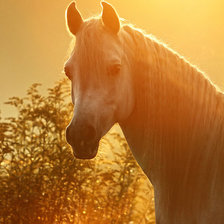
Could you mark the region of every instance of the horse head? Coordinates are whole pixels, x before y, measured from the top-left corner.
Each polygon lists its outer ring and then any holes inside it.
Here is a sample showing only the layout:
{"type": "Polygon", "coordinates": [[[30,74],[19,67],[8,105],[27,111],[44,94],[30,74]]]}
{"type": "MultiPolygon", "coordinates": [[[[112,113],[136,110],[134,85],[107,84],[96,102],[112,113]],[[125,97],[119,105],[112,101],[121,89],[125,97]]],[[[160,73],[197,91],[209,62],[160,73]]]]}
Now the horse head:
{"type": "Polygon", "coordinates": [[[133,84],[130,74],[131,69],[125,49],[123,41],[120,34],[122,29],[118,15],[112,6],[106,2],[102,2],[102,15],[98,18],[92,18],[84,21],[74,1],[67,8],[66,13],[67,27],[71,34],[76,38],[74,50],[65,65],[65,73],[71,81],[72,87],[72,99],[74,106],[73,118],[67,128],[66,133],[67,142],[71,145],[75,156],[81,159],[90,159],[96,156],[100,139],[104,136],[115,123],[125,120],[130,114],[133,108],[134,103],[132,89],[133,84]]]}

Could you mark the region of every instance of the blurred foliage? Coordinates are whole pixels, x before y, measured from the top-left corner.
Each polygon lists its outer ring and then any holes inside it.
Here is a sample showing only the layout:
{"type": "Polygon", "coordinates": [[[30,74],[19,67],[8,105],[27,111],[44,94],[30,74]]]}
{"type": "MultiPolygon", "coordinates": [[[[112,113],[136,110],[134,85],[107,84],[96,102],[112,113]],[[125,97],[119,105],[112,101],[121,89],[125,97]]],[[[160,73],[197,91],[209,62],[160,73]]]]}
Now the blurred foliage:
{"type": "Polygon", "coordinates": [[[41,84],[33,84],[28,90],[25,98],[13,97],[6,103],[13,106],[18,110],[18,116],[0,119],[0,223],[7,224],[95,224],[123,224],[127,223],[134,224],[154,223],[153,189],[136,163],[123,136],[118,132],[113,131],[106,135],[101,141],[98,155],[95,159],[87,161],[75,159],[72,155],[71,151],[65,140],[65,128],[69,121],[74,107],[69,101],[69,86],[67,80],[60,80],[53,88],[49,88],[46,96],[41,95],[38,88],[41,84]]]}

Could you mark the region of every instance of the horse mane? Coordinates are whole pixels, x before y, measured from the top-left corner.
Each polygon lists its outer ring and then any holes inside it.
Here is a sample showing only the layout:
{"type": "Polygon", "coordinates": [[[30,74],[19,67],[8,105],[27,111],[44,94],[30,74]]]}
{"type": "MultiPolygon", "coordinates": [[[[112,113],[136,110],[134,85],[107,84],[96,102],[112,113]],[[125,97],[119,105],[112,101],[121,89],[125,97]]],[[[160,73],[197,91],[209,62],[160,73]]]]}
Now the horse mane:
{"type": "MultiPolygon", "coordinates": [[[[183,90],[192,92],[194,88],[198,90],[193,92],[196,98],[203,95],[209,102],[209,97],[212,97],[214,95],[219,99],[221,104],[224,104],[224,97],[223,93],[219,88],[219,87],[212,82],[209,77],[196,66],[192,64],[185,58],[169,47],[164,43],[151,34],[146,34],[144,30],[136,28],[131,24],[126,23],[126,20],[122,25],[123,30],[122,35],[127,42],[130,48],[134,49],[133,54],[135,60],[139,62],[143,66],[138,66],[137,73],[144,74],[144,78],[146,82],[150,82],[151,72],[153,70],[156,76],[160,75],[160,79],[169,79],[175,86],[182,85],[183,90]],[[127,36],[131,37],[131,42],[130,40],[127,36]]],[[[224,105],[220,112],[223,114],[224,105]]]]}
{"type": "MultiPolygon", "coordinates": [[[[132,115],[127,122],[129,128],[136,130],[134,136],[138,136],[141,133],[139,150],[143,149],[148,147],[143,156],[144,165],[143,169],[148,170],[148,176],[156,176],[156,181],[160,180],[159,185],[152,179],[153,185],[159,188],[160,195],[156,195],[157,200],[163,200],[160,205],[163,211],[167,211],[168,216],[175,216],[168,212],[171,207],[173,211],[182,208],[181,201],[188,207],[191,217],[192,198],[199,198],[204,199],[204,202],[200,201],[195,206],[200,210],[205,204],[207,192],[214,193],[218,180],[224,171],[223,163],[224,153],[223,149],[224,141],[224,95],[211,81],[206,75],[195,66],[190,63],[184,58],[151,35],[147,35],[141,30],[135,28],[131,25],[124,24],[121,31],[121,35],[127,45],[126,48],[133,60],[135,65],[133,76],[135,87],[136,106],[132,115]],[[206,185],[205,181],[211,183],[206,185]]],[[[179,214],[183,214],[180,209],[179,214]]]]}
{"type": "MultiPolygon", "coordinates": [[[[181,62],[183,67],[187,69],[191,68],[194,75],[205,78],[210,84],[213,88],[214,86],[217,91],[221,92],[221,91],[218,86],[214,84],[206,74],[200,70],[197,66],[192,64],[183,56],[182,56],[178,53],[172,49],[165,43],[157,39],[154,35],[150,34],[147,34],[144,30],[137,28],[132,24],[125,22],[124,23],[122,27],[123,27],[124,31],[130,35],[134,41],[133,43],[137,45],[138,49],[137,55],[136,53],[135,56],[138,60],[145,60],[145,56],[150,53],[154,53],[158,55],[157,61],[156,62],[158,63],[165,59],[164,58],[165,53],[167,57],[172,57],[172,61],[173,59],[181,62]],[[153,48],[153,51],[149,51],[152,50],[153,48]]],[[[124,21],[126,20],[121,20],[124,21]]],[[[136,46],[131,46],[134,47],[136,46]]]]}

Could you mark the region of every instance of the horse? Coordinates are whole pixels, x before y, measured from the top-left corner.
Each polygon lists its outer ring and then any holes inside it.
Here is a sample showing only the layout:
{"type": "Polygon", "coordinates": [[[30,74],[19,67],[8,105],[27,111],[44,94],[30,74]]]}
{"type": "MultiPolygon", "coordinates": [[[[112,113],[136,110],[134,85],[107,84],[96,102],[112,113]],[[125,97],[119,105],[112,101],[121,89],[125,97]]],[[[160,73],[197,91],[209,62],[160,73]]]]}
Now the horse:
{"type": "Polygon", "coordinates": [[[66,130],[66,138],[73,150],[74,156],[80,159],[90,159],[96,156],[100,140],[115,123],[119,124],[134,156],[140,166],[154,187],[156,224],[224,224],[224,94],[197,67],[192,65],[184,58],[151,35],[146,34],[120,18],[113,6],[102,0],[102,12],[100,16],[84,20],[77,8],[75,2],[70,3],[66,10],[67,27],[70,33],[76,40],[74,48],[69,59],[64,66],[65,73],[72,82],[72,101],[75,106],[73,117],[66,130]]]}

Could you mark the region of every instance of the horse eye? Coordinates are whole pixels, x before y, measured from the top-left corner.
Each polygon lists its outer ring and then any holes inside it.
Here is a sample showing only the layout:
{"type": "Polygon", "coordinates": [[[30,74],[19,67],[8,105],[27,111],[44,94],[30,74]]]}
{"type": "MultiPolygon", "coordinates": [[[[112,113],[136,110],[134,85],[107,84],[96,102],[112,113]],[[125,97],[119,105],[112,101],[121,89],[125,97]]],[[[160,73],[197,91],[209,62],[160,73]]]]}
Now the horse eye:
{"type": "Polygon", "coordinates": [[[113,75],[115,75],[119,73],[121,69],[121,64],[115,64],[108,67],[108,74],[113,75]]]}

